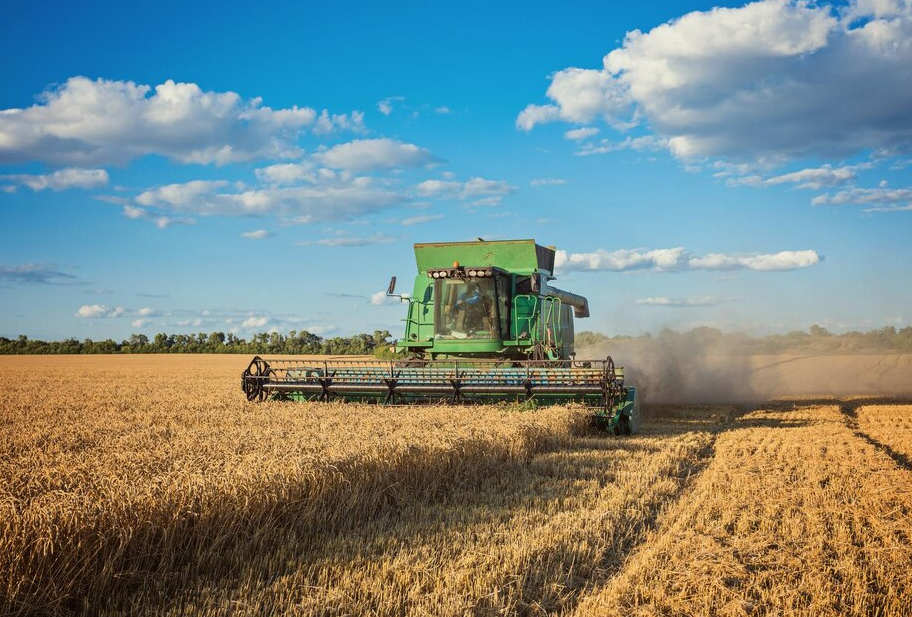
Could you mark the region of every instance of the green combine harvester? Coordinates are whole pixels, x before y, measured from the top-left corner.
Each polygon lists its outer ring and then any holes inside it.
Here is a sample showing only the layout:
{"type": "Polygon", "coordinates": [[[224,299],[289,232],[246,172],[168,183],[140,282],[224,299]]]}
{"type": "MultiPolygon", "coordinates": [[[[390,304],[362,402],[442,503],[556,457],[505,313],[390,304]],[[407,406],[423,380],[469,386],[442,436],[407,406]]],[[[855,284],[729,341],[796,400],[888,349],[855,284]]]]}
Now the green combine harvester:
{"type": "Polygon", "coordinates": [[[254,358],[242,375],[242,387],[248,400],[351,401],[397,404],[428,402],[465,403],[522,402],[532,405],[579,403],[591,408],[595,425],[618,434],[631,434],[638,430],[639,414],[635,388],[624,385],[623,371],[610,358],[580,361],[575,358],[573,319],[589,317],[587,298],[553,287],[555,248],[538,245],[534,240],[493,241],[414,244],[418,272],[411,295],[395,295],[396,277],[392,278],[386,294],[408,304],[404,336],[395,347],[405,358],[398,360],[327,359],[322,360],[254,358]]]}

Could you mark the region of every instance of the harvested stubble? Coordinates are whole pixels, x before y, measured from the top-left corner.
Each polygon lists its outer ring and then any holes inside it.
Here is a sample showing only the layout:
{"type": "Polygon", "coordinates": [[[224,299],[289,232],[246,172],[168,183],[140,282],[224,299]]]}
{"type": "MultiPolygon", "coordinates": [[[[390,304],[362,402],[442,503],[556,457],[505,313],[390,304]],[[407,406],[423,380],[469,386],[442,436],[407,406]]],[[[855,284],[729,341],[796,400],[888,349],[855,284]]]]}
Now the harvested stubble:
{"type": "Polygon", "coordinates": [[[32,359],[15,360],[41,366],[41,371],[23,372],[2,384],[6,394],[0,417],[0,609],[18,611],[97,608],[98,599],[116,597],[199,562],[206,554],[217,563],[221,547],[237,546],[239,539],[256,546],[292,529],[296,536],[313,537],[353,526],[388,507],[428,499],[463,486],[475,486],[505,464],[566,443],[586,422],[580,410],[553,408],[532,414],[496,407],[475,407],[457,412],[445,407],[421,407],[410,411],[376,406],[245,404],[237,387],[237,358],[206,362],[202,369],[189,359],[151,358],[32,359]]]}
{"type": "Polygon", "coordinates": [[[859,429],[870,438],[890,449],[906,466],[912,466],[912,405],[866,405],[859,407],[856,411],[857,421],[859,429]]]}
{"type": "Polygon", "coordinates": [[[659,528],[627,562],[618,576],[581,602],[577,615],[909,615],[912,610],[912,475],[855,433],[837,404],[788,410],[771,408],[746,414],[716,440],[714,459],[694,485],[659,521],[659,528]]]}
{"type": "Polygon", "coordinates": [[[643,434],[623,440],[580,432],[584,417],[577,409],[545,408],[530,414],[499,407],[437,408],[283,404],[246,405],[238,388],[239,357],[0,358],[0,509],[0,613],[79,610],[101,614],[492,615],[502,614],[767,615],[909,614],[912,603],[912,471],[904,464],[911,408],[865,406],[860,401],[769,406],[744,414],[725,407],[648,407],[643,434]]]}

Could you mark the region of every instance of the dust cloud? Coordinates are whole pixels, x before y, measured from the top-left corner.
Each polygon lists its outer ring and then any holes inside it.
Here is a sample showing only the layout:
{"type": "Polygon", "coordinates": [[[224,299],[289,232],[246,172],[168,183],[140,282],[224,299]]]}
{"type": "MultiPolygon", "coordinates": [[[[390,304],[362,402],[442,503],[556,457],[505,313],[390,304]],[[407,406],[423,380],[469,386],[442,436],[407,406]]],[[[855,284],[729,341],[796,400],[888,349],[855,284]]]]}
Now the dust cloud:
{"type": "Polygon", "coordinates": [[[644,402],[676,404],[749,403],[785,397],[891,396],[912,398],[912,354],[888,353],[749,354],[737,341],[737,337],[702,336],[693,332],[685,334],[665,331],[652,338],[615,339],[577,349],[579,360],[612,357],[617,365],[625,368],[625,383],[635,385],[644,402]]]}
{"type": "Polygon", "coordinates": [[[738,353],[727,342],[664,332],[655,338],[614,340],[577,350],[578,358],[603,358],[610,355],[618,366],[624,366],[625,383],[636,386],[641,401],[653,403],[713,403],[754,401],[761,397],[753,388],[751,357],[738,353]]]}

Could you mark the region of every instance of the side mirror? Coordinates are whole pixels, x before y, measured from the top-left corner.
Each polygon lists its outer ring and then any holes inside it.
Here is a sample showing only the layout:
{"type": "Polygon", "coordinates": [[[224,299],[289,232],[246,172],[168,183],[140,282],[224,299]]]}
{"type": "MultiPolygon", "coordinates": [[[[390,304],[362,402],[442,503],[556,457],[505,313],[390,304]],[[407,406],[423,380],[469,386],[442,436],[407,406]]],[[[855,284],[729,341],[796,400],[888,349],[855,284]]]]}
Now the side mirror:
{"type": "Polygon", "coordinates": [[[396,283],[396,276],[392,276],[387,290],[386,293],[387,296],[390,296],[394,295],[396,283]]]}

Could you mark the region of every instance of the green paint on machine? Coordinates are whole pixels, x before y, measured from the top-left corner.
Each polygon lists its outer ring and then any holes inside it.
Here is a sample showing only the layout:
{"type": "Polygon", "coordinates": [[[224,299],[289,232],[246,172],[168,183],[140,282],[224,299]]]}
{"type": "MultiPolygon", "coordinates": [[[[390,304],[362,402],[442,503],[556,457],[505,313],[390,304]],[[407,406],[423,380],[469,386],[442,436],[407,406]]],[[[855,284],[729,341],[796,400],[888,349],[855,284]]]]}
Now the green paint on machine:
{"type": "Polygon", "coordinates": [[[255,358],[242,376],[242,385],[249,400],[346,400],[390,404],[442,401],[454,403],[517,401],[533,404],[581,403],[593,409],[593,424],[618,434],[636,432],[640,422],[635,387],[624,387],[623,370],[615,367],[612,359],[578,361],[575,357],[573,320],[590,316],[587,298],[553,287],[555,250],[530,240],[415,244],[417,270],[412,295],[395,296],[395,276],[386,292],[408,304],[404,335],[396,349],[408,359],[394,361],[300,360],[255,358]]]}
{"type": "Polygon", "coordinates": [[[586,299],[552,287],[555,250],[527,240],[416,244],[414,248],[418,270],[412,295],[408,297],[408,312],[405,321],[405,335],[398,348],[419,357],[439,358],[458,357],[568,360],[573,352],[573,312],[589,314],[586,299]]]}

